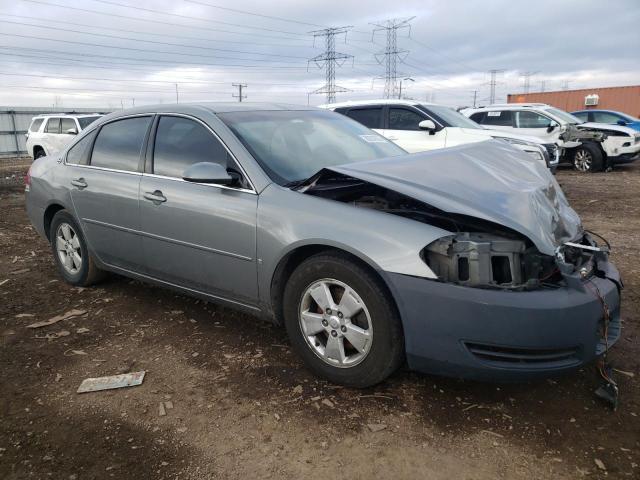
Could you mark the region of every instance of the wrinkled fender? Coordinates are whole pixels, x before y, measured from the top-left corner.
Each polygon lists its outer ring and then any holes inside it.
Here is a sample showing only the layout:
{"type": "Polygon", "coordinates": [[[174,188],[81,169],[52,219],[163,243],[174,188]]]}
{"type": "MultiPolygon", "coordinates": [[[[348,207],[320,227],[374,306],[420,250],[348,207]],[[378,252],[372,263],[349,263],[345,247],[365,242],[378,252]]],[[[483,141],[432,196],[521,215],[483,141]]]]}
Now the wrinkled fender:
{"type": "Polygon", "coordinates": [[[423,248],[437,239],[452,234],[446,230],[395,215],[374,210],[355,207],[351,205],[290,190],[271,183],[260,195],[258,204],[257,235],[258,280],[260,301],[265,304],[271,297],[271,283],[280,261],[293,251],[303,246],[324,245],[345,251],[355,256],[379,272],[390,272],[425,278],[437,278],[433,272],[419,256],[423,248]]]}

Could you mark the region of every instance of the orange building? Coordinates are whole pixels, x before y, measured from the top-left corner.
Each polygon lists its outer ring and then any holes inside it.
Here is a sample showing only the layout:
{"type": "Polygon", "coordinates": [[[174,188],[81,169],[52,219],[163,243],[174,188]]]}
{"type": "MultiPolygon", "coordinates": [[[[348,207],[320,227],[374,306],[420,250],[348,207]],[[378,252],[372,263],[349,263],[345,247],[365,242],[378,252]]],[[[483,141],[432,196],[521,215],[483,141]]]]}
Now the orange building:
{"type": "Polygon", "coordinates": [[[612,87],[573,90],[569,90],[515,94],[508,94],[508,103],[545,103],[569,112],[588,109],[602,109],[619,111],[640,118],[640,85],[636,86],[612,87]]]}

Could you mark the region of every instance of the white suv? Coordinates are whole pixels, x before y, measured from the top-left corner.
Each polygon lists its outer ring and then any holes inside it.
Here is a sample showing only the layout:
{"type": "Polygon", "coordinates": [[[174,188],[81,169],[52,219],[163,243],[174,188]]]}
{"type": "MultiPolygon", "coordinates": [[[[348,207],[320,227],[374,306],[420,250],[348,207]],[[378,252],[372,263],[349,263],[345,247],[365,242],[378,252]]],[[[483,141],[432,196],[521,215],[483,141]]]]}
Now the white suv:
{"type": "Polygon", "coordinates": [[[424,103],[408,100],[367,100],[331,104],[319,106],[345,115],[374,130],[411,153],[494,139],[501,139],[526,152],[554,171],[559,159],[557,148],[552,142],[547,145],[538,138],[513,133],[499,132],[485,129],[451,108],[441,105],[424,103]]]}
{"type": "Polygon", "coordinates": [[[71,141],[75,136],[96,120],[102,116],[98,114],[74,115],[64,114],[58,114],[56,115],[41,115],[33,118],[26,136],[26,145],[28,154],[35,159],[41,157],[54,154],[63,150],[71,141]]]}
{"type": "Polygon", "coordinates": [[[511,104],[493,105],[485,107],[464,109],[460,112],[485,127],[506,132],[517,132],[532,136],[536,136],[546,142],[556,143],[563,151],[563,161],[574,165],[578,171],[598,171],[609,168],[615,164],[632,162],[639,157],[640,147],[640,132],[624,126],[585,122],[571,114],[546,104],[534,103],[511,104]]]}

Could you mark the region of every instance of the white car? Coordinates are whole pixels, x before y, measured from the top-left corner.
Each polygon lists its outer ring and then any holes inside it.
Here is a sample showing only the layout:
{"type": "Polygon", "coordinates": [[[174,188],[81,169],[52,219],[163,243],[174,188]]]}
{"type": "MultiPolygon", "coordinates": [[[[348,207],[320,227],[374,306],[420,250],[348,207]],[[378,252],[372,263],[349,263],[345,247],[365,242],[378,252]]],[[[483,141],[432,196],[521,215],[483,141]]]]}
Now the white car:
{"type": "Polygon", "coordinates": [[[26,145],[28,154],[34,159],[45,156],[51,155],[62,151],[72,140],[79,133],[96,120],[103,115],[97,114],[85,114],[81,115],[59,114],[53,115],[41,115],[33,118],[26,136],[26,145]]]}
{"type": "Polygon", "coordinates": [[[544,163],[554,172],[559,160],[557,148],[553,142],[546,144],[537,138],[485,129],[451,108],[445,106],[408,100],[365,100],[321,105],[320,108],[329,109],[347,116],[374,130],[411,153],[419,152],[494,139],[501,139],[526,152],[544,163]]]}
{"type": "Polygon", "coordinates": [[[639,157],[640,147],[640,133],[625,126],[586,122],[569,113],[546,104],[534,103],[514,103],[475,108],[462,109],[462,113],[479,124],[497,131],[521,133],[532,136],[536,136],[546,142],[554,142],[564,151],[563,160],[573,164],[576,169],[582,171],[599,171],[615,164],[632,162],[639,157]]]}

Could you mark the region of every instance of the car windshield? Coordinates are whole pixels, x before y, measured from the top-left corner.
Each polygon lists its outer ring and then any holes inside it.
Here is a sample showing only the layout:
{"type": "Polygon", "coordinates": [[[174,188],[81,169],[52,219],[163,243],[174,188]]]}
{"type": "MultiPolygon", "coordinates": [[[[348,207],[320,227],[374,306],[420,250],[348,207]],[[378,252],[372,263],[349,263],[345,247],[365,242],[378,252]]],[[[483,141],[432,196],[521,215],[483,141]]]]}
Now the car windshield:
{"type": "Polygon", "coordinates": [[[78,117],[78,121],[82,130],[83,130],[92,123],[100,118],[100,116],[91,116],[87,117],[78,117]]]}
{"type": "Polygon", "coordinates": [[[447,127],[455,127],[471,129],[482,129],[479,125],[462,114],[451,108],[439,105],[421,105],[422,109],[426,112],[433,115],[442,124],[447,127]]]}
{"type": "Polygon", "coordinates": [[[546,108],[545,111],[554,116],[558,118],[564,123],[575,124],[580,124],[585,122],[581,119],[565,111],[551,107],[552,108],[546,108]]]}
{"type": "Polygon", "coordinates": [[[304,180],[326,167],[405,154],[404,150],[357,122],[335,112],[319,111],[252,111],[219,114],[220,118],[233,132],[250,152],[273,181],[281,185],[287,185],[304,180]]]}

